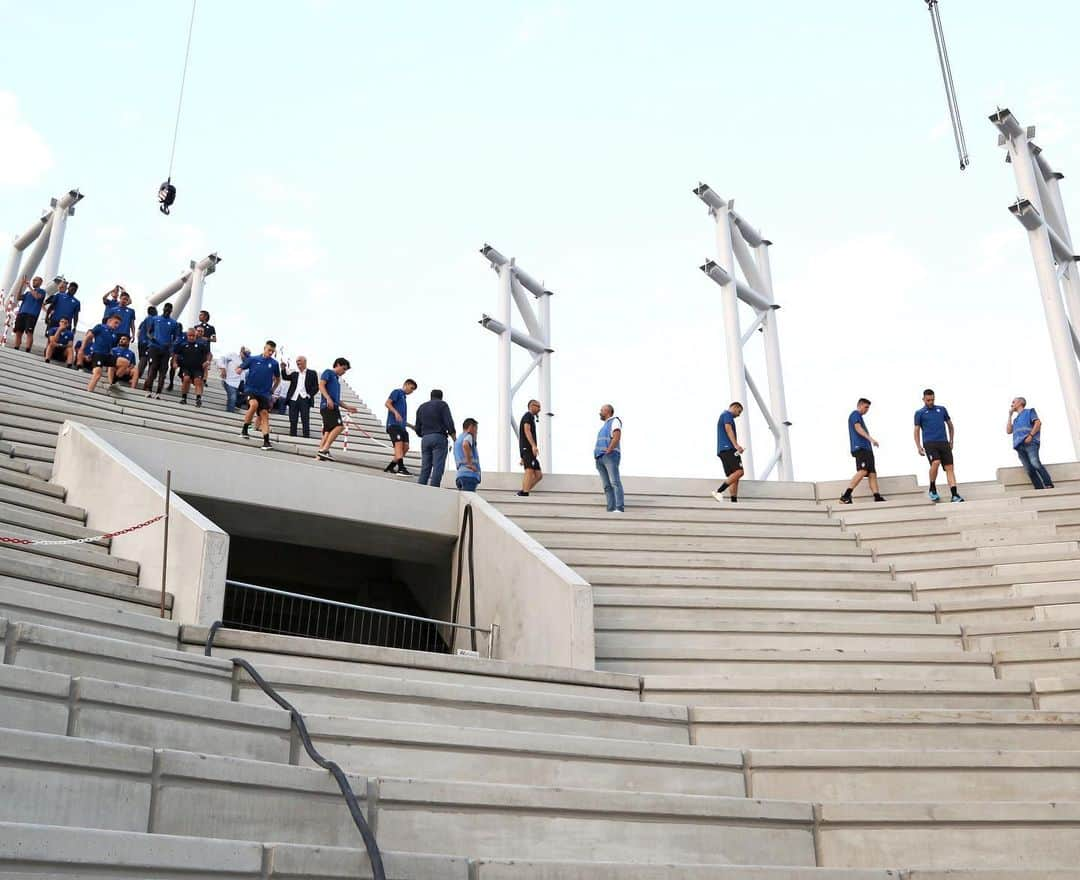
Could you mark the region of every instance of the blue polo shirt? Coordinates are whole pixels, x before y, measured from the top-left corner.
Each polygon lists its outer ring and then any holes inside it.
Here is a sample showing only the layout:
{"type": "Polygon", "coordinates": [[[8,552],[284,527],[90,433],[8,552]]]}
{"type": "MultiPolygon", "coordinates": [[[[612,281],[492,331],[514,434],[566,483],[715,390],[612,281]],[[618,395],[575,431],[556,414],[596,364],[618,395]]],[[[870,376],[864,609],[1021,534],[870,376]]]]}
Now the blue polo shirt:
{"type": "Polygon", "coordinates": [[[914,418],[914,424],[922,428],[922,442],[948,442],[946,423],[951,420],[947,410],[944,406],[936,406],[930,407],[923,407],[916,411],[914,418]]]}
{"type": "Polygon", "coordinates": [[[481,482],[481,471],[479,455],[476,440],[471,433],[463,431],[455,442],[453,451],[456,468],[456,478],[461,480],[481,482]],[[464,449],[467,444],[472,449],[472,463],[476,468],[475,472],[466,467],[466,458],[464,449]]]}
{"type": "Polygon", "coordinates": [[[69,329],[62,331],[56,330],[54,327],[54,332],[50,334],[55,344],[64,348],[74,340],[74,332],[69,329]]]}
{"type": "Polygon", "coordinates": [[[170,350],[180,333],[180,324],[170,316],[162,314],[154,317],[148,332],[150,344],[156,348],[170,350]]]}
{"type": "Polygon", "coordinates": [[[58,324],[61,319],[67,318],[74,327],[77,322],[81,306],[78,299],[74,296],[65,292],[58,292],[52,299],[52,319],[54,323],[58,324]]]}
{"type": "Polygon", "coordinates": [[[326,395],[321,398],[320,407],[321,410],[327,409],[327,396],[332,400],[336,407],[340,407],[341,402],[340,379],[336,372],[332,369],[325,369],[319,378],[325,383],[326,395]]]}
{"type": "Polygon", "coordinates": [[[104,355],[109,354],[116,345],[119,338],[120,334],[103,324],[98,324],[93,327],[91,331],[93,335],[91,346],[91,353],[94,355],[104,355]]]}
{"type": "Polygon", "coordinates": [[[41,287],[29,289],[23,294],[21,303],[18,314],[26,314],[32,316],[38,316],[41,310],[43,301],[45,297],[45,291],[41,287]]]}
{"type": "Polygon", "coordinates": [[[103,322],[113,315],[118,315],[121,320],[118,329],[121,334],[131,337],[135,328],[136,313],[134,309],[130,307],[125,307],[118,304],[106,307],[103,317],[103,322]]]}
{"type": "Polygon", "coordinates": [[[386,427],[389,428],[395,426],[405,428],[407,421],[407,398],[404,390],[400,388],[396,388],[390,393],[389,398],[390,402],[401,416],[400,420],[395,419],[393,412],[388,409],[387,412],[386,427]]]}
{"type": "Polygon", "coordinates": [[[147,315],[139,325],[137,333],[137,342],[141,345],[149,344],[150,339],[150,334],[154,321],[157,316],[151,315],[147,315]]]}
{"type": "Polygon", "coordinates": [[[849,416],[848,421],[848,425],[850,445],[850,451],[853,453],[861,449],[871,449],[871,442],[858,433],[855,429],[856,425],[862,426],[864,431],[868,431],[865,425],[862,414],[856,408],[849,416]]]}
{"type": "Polygon", "coordinates": [[[737,437],[737,431],[734,414],[729,410],[725,410],[721,415],[718,421],[717,428],[717,454],[726,451],[734,451],[735,447],[729,438],[725,426],[730,424],[733,432],[737,437]]]}
{"type": "MultiPolygon", "coordinates": [[[[1035,421],[1039,418],[1034,408],[1024,408],[1017,416],[1013,422],[1012,444],[1014,449],[1022,445],[1030,433],[1035,421]]],[[[1039,433],[1035,434],[1030,445],[1039,445],[1041,441],[1041,427],[1039,433]]]]}
{"type": "Polygon", "coordinates": [[[240,366],[248,372],[245,381],[245,391],[250,395],[261,396],[265,397],[271,394],[275,378],[280,378],[280,369],[277,361],[271,357],[259,356],[249,356],[241,361],[240,366]]]}
{"type": "Polygon", "coordinates": [[[111,351],[112,356],[118,359],[126,359],[130,364],[134,365],[136,360],[134,353],[127,347],[116,346],[111,351]]]}

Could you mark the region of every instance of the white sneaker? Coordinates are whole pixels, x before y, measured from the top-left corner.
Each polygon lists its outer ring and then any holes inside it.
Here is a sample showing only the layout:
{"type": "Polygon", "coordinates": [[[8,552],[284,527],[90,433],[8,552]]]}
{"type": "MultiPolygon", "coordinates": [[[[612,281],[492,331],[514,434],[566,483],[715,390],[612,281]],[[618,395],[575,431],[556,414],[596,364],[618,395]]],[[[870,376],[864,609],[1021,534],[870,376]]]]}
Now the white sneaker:
{"type": "Polygon", "coordinates": [[[616,514],[624,514],[623,510],[616,509],[612,511],[611,512],[611,513],[616,514]]]}
{"type": "Polygon", "coordinates": [[[723,493],[719,491],[715,491],[710,495],[719,503],[723,503],[724,499],[723,493]]]}

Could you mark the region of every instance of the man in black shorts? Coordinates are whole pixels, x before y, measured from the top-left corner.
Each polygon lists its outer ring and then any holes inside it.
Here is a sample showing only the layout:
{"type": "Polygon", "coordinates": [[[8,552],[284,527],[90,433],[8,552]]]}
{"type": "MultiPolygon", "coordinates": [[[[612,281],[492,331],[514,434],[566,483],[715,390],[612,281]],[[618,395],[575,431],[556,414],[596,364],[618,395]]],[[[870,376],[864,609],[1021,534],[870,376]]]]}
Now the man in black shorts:
{"type": "Polygon", "coordinates": [[[936,481],[940,466],[945,469],[952,502],[964,502],[957,489],[953,460],[953,450],[955,431],[953,423],[946,408],[935,404],[935,392],[928,388],[923,391],[924,406],[914,414],[914,440],[919,455],[925,455],[930,462],[928,496],[935,504],[940,498],[937,490],[936,481]]]}
{"type": "Polygon", "coordinates": [[[387,411],[386,430],[394,449],[393,458],[384,470],[389,473],[412,476],[403,463],[409,448],[407,413],[407,396],[415,391],[417,384],[412,378],[405,380],[402,387],[393,390],[385,403],[387,411]]]}
{"type": "Polygon", "coordinates": [[[82,351],[87,352],[92,369],[92,375],[86,390],[93,393],[102,375],[103,370],[109,370],[114,366],[115,360],[111,352],[116,345],[120,335],[117,330],[121,321],[121,316],[114,314],[108,317],[104,323],[96,325],[85,335],[82,351]]]}
{"type": "Polygon", "coordinates": [[[196,393],[195,406],[200,408],[202,404],[203,383],[205,379],[207,363],[209,359],[209,348],[200,341],[196,329],[192,327],[186,331],[185,339],[176,345],[173,355],[173,365],[179,370],[181,378],[181,395],[179,403],[185,405],[188,401],[188,392],[193,380],[196,393]]]}
{"type": "Polygon", "coordinates": [[[735,421],[743,412],[743,405],[734,401],[720,416],[717,427],[717,455],[720,459],[725,473],[725,481],[712,495],[720,503],[726,489],[729,493],[730,502],[737,502],[738,484],[744,473],[741,457],[744,448],[738,442],[735,421]]]}
{"type": "Polygon", "coordinates": [[[855,409],[848,417],[849,447],[856,463],[856,473],[848,487],[839,499],[841,503],[852,504],[852,493],[864,477],[868,477],[869,483],[875,502],[882,502],[886,500],[879,492],[873,448],[879,446],[878,442],[868,432],[863,419],[872,402],[866,398],[860,398],[855,409]]]}
{"type": "Polygon", "coordinates": [[[537,429],[536,418],[540,411],[541,403],[534,399],[529,401],[527,410],[520,420],[518,432],[520,459],[524,469],[522,488],[516,495],[521,496],[528,496],[530,492],[542,479],[541,465],[538,458],[539,452],[537,437],[537,429]]]}

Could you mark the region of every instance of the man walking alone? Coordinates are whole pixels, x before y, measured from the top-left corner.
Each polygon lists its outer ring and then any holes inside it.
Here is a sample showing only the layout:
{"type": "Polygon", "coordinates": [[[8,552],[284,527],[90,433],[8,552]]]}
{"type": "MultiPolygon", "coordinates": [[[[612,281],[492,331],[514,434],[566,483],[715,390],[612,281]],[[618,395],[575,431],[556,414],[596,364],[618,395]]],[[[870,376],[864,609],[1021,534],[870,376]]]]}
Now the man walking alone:
{"type": "Polygon", "coordinates": [[[536,420],[541,408],[540,401],[530,400],[526,412],[520,420],[518,433],[520,458],[524,471],[522,488],[516,495],[521,496],[529,496],[530,492],[542,479],[542,473],[539,458],[539,450],[537,438],[537,424],[536,420]]]}
{"type": "Polygon", "coordinates": [[[440,487],[446,466],[448,436],[456,443],[457,435],[450,409],[443,399],[443,391],[434,388],[430,394],[430,399],[418,407],[415,418],[415,429],[421,438],[421,465],[418,484],[440,487]]]}
{"type": "Polygon", "coordinates": [[[725,480],[712,496],[721,503],[724,491],[728,489],[730,502],[738,502],[738,483],[745,473],[741,458],[744,448],[738,442],[735,421],[743,412],[743,405],[734,401],[721,415],[717,424],[717,455],[720,459],[725,473],[725,480]]]}

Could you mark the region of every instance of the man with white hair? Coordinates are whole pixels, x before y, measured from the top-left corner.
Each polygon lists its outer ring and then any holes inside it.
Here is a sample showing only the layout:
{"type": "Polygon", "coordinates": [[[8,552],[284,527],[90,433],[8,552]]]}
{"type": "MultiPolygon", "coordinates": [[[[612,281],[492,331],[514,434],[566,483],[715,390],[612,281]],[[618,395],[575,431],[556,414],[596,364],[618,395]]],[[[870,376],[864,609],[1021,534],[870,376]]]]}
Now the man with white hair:
{"type": "Polygon", "coordinates": [[[1006,433],[1011,435],[1013,447],[1035,490],[1055,488],[1051,476],[1040,460],[1041,429],[1043,424],[1034,408],[1028,408],[1025,397],[1019,396],[1011,401],[1006,427],[1006,433]]]}
{"type": "Polygon", "coordinates": [[[622,514],[624,510],[624,493],[620,475],[622,422],[615,414],[614,407],[610,404],[605,404],[600,408],[599,415],[603,423],[594,446],[594,457],[597,470],[600,476],[608,512],[622,514]]]}

